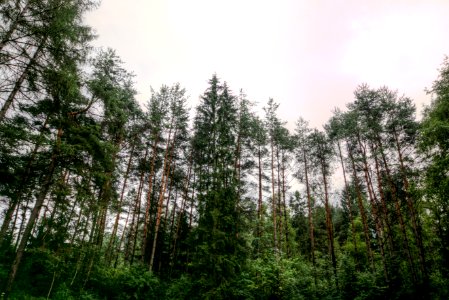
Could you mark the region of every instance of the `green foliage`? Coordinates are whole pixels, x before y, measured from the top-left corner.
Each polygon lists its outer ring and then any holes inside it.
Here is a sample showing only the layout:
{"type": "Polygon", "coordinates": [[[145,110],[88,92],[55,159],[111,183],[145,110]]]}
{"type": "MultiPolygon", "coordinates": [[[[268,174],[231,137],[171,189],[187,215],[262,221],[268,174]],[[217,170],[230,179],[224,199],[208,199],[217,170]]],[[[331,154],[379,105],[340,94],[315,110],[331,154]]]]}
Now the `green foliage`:
{"type": "Polygon", "coordinates": [[[263,258],[252,260],[248,263],[248,271],[243,273],[240,278],[238,284],[241,288],[243,294],[250,297],[244,299],[314,299],[314,292],[315,294],[313,271],[310,264],[305,262],[300,259],[278,259],[273,255],[268,254],[263,258]]]}
{"type": "Polygon", "coordinates": [[[98,294],[100,298],[115,299],[159,299],[162,297],[163,293],[159,279],[154,275],[142,266],[137,266],[117,268],[110,268],[97,266],[93,273],[87,289],[98,294]]]}
{"type": "Polygon", "coordinates": [[[349,255],[342,255],[340,258],[339,278],[341,286],[341,290],[340,294],[342,299],[356,299],[360,300],[365,299],[380,299],[388,296],[391,291],[388,291],[387,287],[384,282],[381,271],[373,273],[368,270],[362,271],[357,270],[356,264],[353,258],[349,255]]]}
{"type": "Polygon", "coordinates": [[[434,97],[419,127],[412,100],[384,87],[373,89],[366,85],[357,86],[347,112],[335,111],[324,132],[309,128],[307,122],[300,118],[293,137],[277,114],[278,104],[269,99],[263,120],[251,112],[252,104],[242,92],[237,98],[226,83],[213,74],[196,110],[191,137],[186,92],[179,84],[153,91],[145,114],[134,98],[133,75],[126,70],[113,49],[101,50],[93,59],[88,43],[93,37],[91,29],[83,24],[84,13],[96,4],[91,0],[10,0],[0,3],[1,42],[0,73],[2,106],[0,116],[0,208],[6,212],[1,216],[0,249],[0,288],[13,283],[10,299],[376,299],[449,298],[449,270],[449,62],[446,58],[431,91],[434,97]],[[345,176],[345,187],[340,197],[331,181],[338,170],[334,166],[336,152],[345,176]],[[288,189],[293,186],[299,190],[294,194],[288,189]]]}

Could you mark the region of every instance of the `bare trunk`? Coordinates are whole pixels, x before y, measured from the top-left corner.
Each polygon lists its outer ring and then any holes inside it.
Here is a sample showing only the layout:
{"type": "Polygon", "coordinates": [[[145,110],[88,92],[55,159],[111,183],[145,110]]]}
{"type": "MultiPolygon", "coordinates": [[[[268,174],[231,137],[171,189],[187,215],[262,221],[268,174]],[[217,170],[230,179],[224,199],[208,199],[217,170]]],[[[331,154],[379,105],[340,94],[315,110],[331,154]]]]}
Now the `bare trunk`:
{"type": "Polygon", "coordinates": [[[191,173],[192,173],[193,164],[192,162],[193,156],[192,153],[189,161],[189,165],[188,172],[186,180],[184,184],[184,191],[182,199],[182,201],[178,218],[176,228],[175,235],[173,241],[173,243],[171,255],[171,265],[173,268],[174,262],[174,260],[176,256],[176,248],[177,242],[179,235],[179,231],[181,224],[182,216],[184,215],[188,197],[190,182],[191,173]]]}
{"type": "Polygon", "coordinates": [[[334,239],[333,228],[332,217],[329,202],[328,196],[327,181],[327,177],[326,172],[325,163],[323,159],[321,159],[321,168],[323,180],[325,201],[326,219],[326,225],[329,244],[329,252],[330,252],[333,269],[336,282],[337,290],[338,288],[337,264],[336,259],[334,245],[334,239]]]}
{"type": "Polygon", "coordinates": [[[277,208],[276,207],[275,186],[274,164],[274,151],[273,138],[271,138],[271,173],[272,193],[272,208],[273,228],[274,226],[273,233],[273,242],[274,248],[277,254],[277,225],[276,227],[277,219],[276,212],[277,208]]]}
{"type": "MultiPolygon", "coordinates": [[[[259,181],[258,192],[259,196],[258,201],[258,214],[259,224],[261,219],[262,201],[262,174],[261,155],[261,150],[259,145],[258,154],[258,183],[259,181]]],[[[259,232],[259,238],[260,236],[260,230],[259,232]]]]}
{"type": "MultiPolygon", "coordinates": [[[[308,213],[309,229],[310,235],[311,247],[312,263],[315,270],[315,248],[314,233],[313,218],[313,214],[312,203],[310,187],[308,175],[308,167],[306,153],[305,149],[303,147],[303,150],[302,148],[304,164],[305,178],[307,197],[308,213]]],[[[315,280],[316,282],[316,277],[315,280]]]]}
{"type": "Polygon", "coordinates": [[[171,129],[170,130],[169,137],[167,142],[166,151],[164,157],[164,162],[161,187],[159,195],[159,200],[156,221],[152,249],[151,253],[149,266],[149,270],[152,271],[155,253],[161,218],[162,209],[163,205],[167,182],[169,175],[172,156],[176,135],[177,129],[175,131],[172,144],[170,137],[171,129]]]}
{"type": "Polygon", "coordinates": [[[285,161],[284,152],[282,152],[281,163],[282,161],[282,196],[283,204],[284,224],[284,228],[286,243],[286,251],[288,258],[290,255],[289,234],[288,221],[287,217],[286,200],[286,196],[285,175],[285,161]]]}
{"type": "Polygon", "coordinates": [[[150,168],[150,174],[148,180],[148,187],[146,203],[145,218],[143,230],[142,245],[142,259],[146,258],[145,257],[146,250],[148,239],[148,231],[150,224],[151,197],[153,190],[153,179],[155,171],[155,163],[157,155],[157,147],[159,139],[160,133],[158,133],[154,141],[152,148],[152,158],[150,168]]]}
{"type": "Polygon", "coordinates": [[[196,179],[196,175],[194,172],[193,184],[193,188],[190,206],[189,223],[189,228],[192,228],[193,217],[193,213],[194,201],[195,193],[196,185],[195,187],[196,179]]]}
{"type": "Polygon", "coordinates": [[[363,227],[365,239],[365,242],[367,247],[368,255],[367,255],[370,262],[373,267],[374,264],[373,255],[371,247],[371,241],[369,235],[369,231],[367,223],[367,218],[365,209],[363,204],[360,184],[359,181],[357,174],[354,158],[351,150],[348,144],[347,145],[348,153],[351,161],[355,186],[356,190],[357,197],[360,214],[362,218],[363,227]]]}
{"type": "MultiPolygon", "coordinates": [[[[359,133],[357,136],[358,141],[359,149],[362,154],[363,169],[365,181],[368,192],[368,196],[371,206],[371,210],[373,217],[376,229],[377,236],[379,237],[380,247],[381,245],[382,258],[384,258],[383,251],[382,232],[379,226],[379,219],[377,211],[377,202],[376,197],[372,188],[372,184],[371,179],[369,172],[369,167],[367,161],[366,153],[365,148],[361,141],[359,133]]],[[[374,258],[372,261],[372,268],[375,272],[374,258]]],[[[387,274],[385,273],[386,278],[388,279],[387,274]]],[[[383,270],[386,272],[386,268],[383,270]]]]}
{"type": "MultiPolygon", "coordinates": [[[[169,215],[170,199],[172,198],[171,196],[173,189],[173,176],[175,169],[176,165],[174,164],[172,168],[169,168],[168,175],[168,176],[170,179],[170,181],[168,187],[168,193],[167,200],[165,206],[164,220],[164,224],[167,224],[167,219],[169,215]]],[[[176,189],[175,198],[175,202],[176,200],[176,195],[177,191],[176,189]]]]}
{"type": "MultiPolygon", "coordinates": [[[[126,249],[124,259],[126,261],[128,261],[132,251],[134,237],[133,239],[134,229],[135,225],[137,227],[136,215],[138,214],[138,206],[140,206],[141,196],[144,184],[144,170],[142,169],[140,176],[138,189],[134,204],[132,216],[132,220],[130,225],[128,242],[126,246],[126,249]]],[[[145,155],[143,161],[146,162],[148,154],[148,149],[146,149],[145,155]]],[[[137,234],[137,228],[134,233],[137,234]]]]}
{"type": "Polygon", "coordinates": [[[278,247],[279,251],[282,251],[282,237],[283,235],[282,230],[283,226],[282,219],[282,213],[281,201],[282,203],[281,194],[281,188],[280,169],[279,146],[277,146],[276,149],[277,172],[277,208],[279,215],[277,219],[279,223],[278,224],[279,233],[278,238],[278,247]]]}
{"type": "Polygon", "coordinates": [[[377,155],[375,151],[374,145],[371,145],[371,147],[373,154],[375,162],[376,174],[377,178],[378,190],[379,192],[382,209],[383,217],[385,224],[387,228],[387,232],[386,234],[389,247],[390,257],[395,248],[392,238],[392,232],[391,225],[389,219],[389,214],[386,202],[384,190],[382,182],[383,181],[379,166],[379,163],[377,155]]]}
{"type": "Polygon", "coordinates": [[[392,194],[393,200],[394,198],[394,203],[402,234],[406,253],[408,260],[413,282],[416,283],[416,274],[412,256],[409,243],[407,232],[405,226],[405,224],[401,210],[400,203],[397,195],[397,191],[392,179],[391,174],[383,148],[382,142],[380,136],[377,136],[377,140],[380,150],[385,168],[386,173],[388,181],[392,194]]]}
{"type": "Polygon", "coordinates": [[[427,281],[428,274],[427,269],[426,263],[425,252],[422,240],[421,229],[418,222],[416,210],[414,206],[413,200],[409,192],[409,182],[408,182],[406,169],[404,164],[404,160],[397,132],[395,129],[393,133],[396,143],[397,151],[399,160],[406,197],[406,199],[412,221],[412,225],[417,245],[418,245],[420,261],[421,271],[423,275],[425,281],[427,281]]]}
{"type": "MultiPolygon", "coordinates": [[[[125,223],[119,242],[118,246],[115,248],[115,252],[117,252],[115,257],[114,268],[116,268],[118,263],[119,255],[123,242],[124,242],[126,230],[128,225],[130,215],[131,207],[130,207],[127,213],[127,215],[125,223]]],[[[139,184],[138,188],[138,192],[136,198],[136,203],[133,212],[133,220],[131,224],[130,232],[129,236],[131,240],[133,226],[134,224],[137,206],[137,201],[139,201],[140,203],[141,195],[144,183],[144,171],[142,170],[140,174],[139,184]]],[[[124,250],[124,260],[125,262],[128,258],[130,251],[130,243],[129,241],[124,250]]],[[[145,152],[145,155],[143,161],[146,162],[148,153],[148,148],[145,152]]]]}
{"type": "Polygon", "coordinates": [[[112,251],[112,246],[116,238],[117,231],[121,213],[122,205],[124,197],[124,193],[127,185],[127,181],[129,176],[129,171],[130,173],[132,158],[133,160],[134,149],[136,141],[133,141],[133,143],[131,147],[130,154],[128,161],[127,166],[124,177],[124,180],[121,191],[118,205],[118,209],[113,227],[113,228],[106,252],[106,254],[108,262],[110,262],[112,251]]]}

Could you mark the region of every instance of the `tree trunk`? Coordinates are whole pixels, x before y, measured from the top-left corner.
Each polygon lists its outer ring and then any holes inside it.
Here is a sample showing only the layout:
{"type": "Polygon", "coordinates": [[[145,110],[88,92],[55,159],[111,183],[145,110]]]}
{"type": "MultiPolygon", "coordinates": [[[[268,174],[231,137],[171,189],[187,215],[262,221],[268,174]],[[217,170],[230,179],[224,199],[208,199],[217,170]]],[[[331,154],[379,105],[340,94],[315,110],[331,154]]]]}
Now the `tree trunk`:
{"type": "Polygon", "coordinates": [[[187,205],[188,195],[190,183],[190,179],[192,172],[193,164],[192,159],[193,161],[193,156],[191,153],[190,157],[187,177],[184,186],[184,193],[182,199],[179,216],[177,222],[176,228],[175,235],[173,239],[173,243],[170,261],[171,261],[171,269],[173,268],[175,257],[176,259],[176,249],[177,241],[179,237],[179,231],[181,224],[182,216],[184,215],[186,206],[187,205]]]}
{"type": "Polygon", "coordinates": [[[17,80],[11,92],[8,97],[3,104],[2,108],[0,110],[0,122],[1,124],[4,120],[7,112],[13,103],[15,99],[17,94],[22,86],[23,83],[29,71],[34,65],[43,48],[45,41],[46,40],[43,40],[36,50],[32,57],[26,66],[21,75],[17,80]]]}
{"type": "Polygon", "coordinates": [[[360,214],[362,218],[363,227],[365,239],[366,246],[368,251],[367,255],[370,262],[373,267],[374,264],[373,255],[371,247],[371,241],[369,235],[369,231],[367,223],[367,218],[365,210],[362,199],[361,189],[358,178],[354,159],[352,152],[348,143],[347,144],[347,148],[353,171],[354,182],[356,190],[357,197],[360,214]]]}
{"type": "Polygon", "coordinates": [[[157,155],[157,147],[160,135],[158,131],[152,147],[152,158],[150,168],[150,173],[148,179],[148,187],[146,203],[145,218],[143,230],[142,245],[141,254],[144,261],[145,256],[148,239],[148,232],[150,224],[151,197],[153,190],[153,179],[155,172],[155,163],[157,155]]]}
{"type": "MultiPolygon", "coordinates": [[[[136,224],[136,219],[137,209],[141,200],[141,196],[143,188],[144,182],[144,170],[142,169],[140,173],[139,185],[138,188],[137,193],[134,204],[131,223],[130,226],[128,238],[128,242],[126,246],[126,249],[124,259],[126,261],[128,261],[131,254],[133,245],[132,241],[134,240],[133,235],[134,230],[134,226],[138,226],[136,224]]],[[[144,158],[143,162],[146,162],[147,160],[148,153],[148,149],[146,149],[144,158]]],[[[136,235],[137,233],[137,228],[136,230],[136,235]]]]}
{"type": "Polygon", "coordinates": [[[172,152],[174,147],[176,136],[177,129],[173,136],[173,143],[171,140],[171,135],[170,137],[171,129],[170,130],[165,153],[164,158],[164,162],[161,187],[159,195],[159,199],[155,229],[152,248],[149,266],[149,270],[152,271],[155,253],[161,218],[162,209],[163,205],[167,182],[169,175],[170,168],[172,156],[172,152]]]}
{"type": "Polygon", "coordinates": [[[383,181],[380,170],[379,165],[379,163],[376,151],[377,150],[373,144],[371,144],[371,150],[373,153],[375,164],[377,180],[379,194],[382,208],[383,218],[388,232],[386,233],[389,249],[390,256],[392,256],[392,252],[393,253],[395,248],[394,243],[392,237],[392,231],[391,224],[389,218],[389,214],[386,202],[384,190],[382,182],[383,181]]]}
{"type": "MultiPolygon", "coordinates": [[[[120,238],[119,243],[115,250],[115,252],[117,252],[115,257],[114,268],[116,268],[118,263],[119,255],[123,242],[124,242],[126,230],[128,225],[131,208],[131,206],[128,210],[126,219],[122,233],[120,238]]],[[[140,174],[140,176],[138,188],[138,192],[136,198],[136,202],[139,201],[140,203],[141,194],[144,183],[144,170],[142,170],[140,174]]],[[[124,252],[124,261],[126,261],[128,257],[129,253],[130,245],[129,247],[130,242],[129,241],[125,248],[124,252]]],[[[129,231],[132,232],[133,226],[134,224],[136,208],[133,209],[133,222],[129,231]]],[[[148,149],[146,149],[145,154],[143,161],[146,162],[148,153],[148,149]]],[[[138,205],[136,203],[135,207],[138,205]]],[[[128,235],[131,237],[131,234],[128,235]]]]}
{"type": "Polygon", "coordinates": [[[52,156],[49,168],[44,181],[42,185],[42,188],[37,197],[34,207],[28,220],[28,222],[17,250],[16,255],[10,270],[6,286],[6,296],[10,293],[19,267],[27,244],[30,237],[35,222],[39,214],[41,208],[49,190],[52,182],[53,174],[55,170],[56,166],[56,161],[58,157],[59,147],[60,141],[62,134],[62,130],[60,127],[58,130],[56,145],[54,150],[52,156]]]}
{"type": "Polygon", "coordinates": [[[393,198],[397,216],[398,217],[404,244],[407,257],[408,257],[409,266],[411,273],[413,282],[416,283],[416,274],[412,256],[410,249],[407,232],[405,227],[405,223],[402,214],[399,200],[397,195],[397,191],[392,179],[391,174],[383,148],[383,144],[381,138],[377,135],[376,137],[384,165],[387,177],[388,182],[392,193],[392,198],[393,198]]]}
{"type": "MultiPolygon", "coordinates": [[[[261,155],[261,150],[259,145],[258,150],[258,184],[259,182],[258,189],[258,196],[259,194],[258,203],[258,218],[260,224],[262,209],[262,174],[261,155]]],[[[259,235],[259,238],[261,233],[259,229],[258,233],[258,237],[259,235]]]]}
{"type": "MultiPolygon", "coordinates": [[[[308,168],[306,152],[304,148],[302,149],[303,155],[304,164],[305,180],[307,196],[308,214],[309,228],[311,247],[311,251],[312,263],[315,270],[315,244],[314,235],[313,216],[313,212],[311,194],[309,181],[308,174],[308,168]]],[[[316,275],[315,277],[315,282],[316,280],[316,275]]]]}
{"type": "Polygon", "coordinates": [[[282,201],[281,196],[281,188],[280,167],[279,146],[277,146],[276,148],[276,152],[277,172],[277,208],[279,215],[277,219],[279,223],[278,224],[279,233],[278,234],[278,250],[282,252],[282,237],[283,235],[282,230],[283,226],[282,221],[282,214],[283,214],[281,205],[282,201]]]}
{"type": "MultiPolygon", "coordinates": [[[[378,201],[374,191],[374,189],[367,160],[366,149],[362,143],[358,134],[358,141],[360,150],[361,150],[364,167],[364,172],[365,180],[368,191],[370,201],[377,235],[380,248],[381,252],[381,256],[383,265],[384,276],[387,282],[389,282],[388,270],[387,263],[385,255],[385,250],[384,243],[383,239],[384,233],[383,223],[381,221],[378,210],[378,201]]],[[[375,272],[375,267],[373,264],[373,269],[375,272]]]]}
{"type": "MultiPolygon", "coordinates": [[[[30,158],[27,164],[25,173],[21,179],[21,182],[15,194],[15,199],[12,199],[4,218],[0,232],[0,249],[1,247],[13,216],[14,211],[20,202],[21,201],[25,186],[29,179],[31,173],[31,169],[32,165],[36,158],[37,152],[41,145],[43,135],[48,123],[49,117],[48,114],[40,130],[40,135],[37,142],[34,147],[30,158]]],[[[30,198],[29,196],[27,199],[27,207],[30,198]]],[[[22,222],[25,220],[22,218],[22,222]]],[[[19,234],[20,234],[20,229],[19,234]]]]}
{"type": "Polygon", "coordinates": [[[409,183],[407,178],[407,174],[402,153],[402,150],[399,141],[398,135],[396,131],[397,130],[393,130],[393,135],[395,139],[402,177],[406,198],[412,221],[412,225],[415,236],[416,242],[418,246],[420,259],[421,271],[423,275],[425,283],[427,282],[428,276],[426,261],[425,252],[422,240],[421,229],[419,225],[417,214],[414,205],[413,200],[410,195],[409,190],[409,183]]]}
{"type": "Polygon", "coordinates": [[[323,180],[324,191],[326,216],[326,225],[328,237],[329,245],[329,250],[331,257],[331,258],[334,274],[336,280],[336,284],[337,290],[339,286],[338,282],[337,269],[337,265],[334,246],[334,239],[333,228],[332,217],[329,202],[328,196],[327,179],[325,165],[323,158],[321,158],[321,169],[323,180]]]}
{"type": "Polygon", "coordinates": [[[276,207],[275,186],[274,165],[274,151],[273,138],[271,138],[271,169],[272,197],[272,208],[273,228],[274,226],[273,233],[273,243],[275,252],[277,253],[277,229],[276,222],[277,224],[276,207]]]}
{"type": "Polygon", "coordinates": [[[347,200],[347,204],[351,226],[352,238],[355,252],[356,268],[357,269],[359,268],[358,264],[357,253],[358,252],[357,247],[356,233],[355,230],[354,219],[352,213],[352,200],[349,194],[350,192],[349,186],[347,180],[345,168],[341,148],[340,142],[338,139],[337,143],[338,151],[341,164],[345,187],[346,192],[348,196],[346,200],[347,200]]]}
{"type": "Polygon", "coordinates": [[[285,174],[285,161],[284,152],[283,150],[281,159],[282,165],[282,196],[283,204],[282,202],[283,208],[284,220],[284,224],[285,230],[284,228],[286,243],[286,249],[287,257],[290,257],[289,233],[286,204],[286,195],[285,174]]]}
{"type": "Polygon", "coordinates": [[[136,141],[134,139],[131,148],[126,170],[124,176],[124,180],[121,191],[118,206],[118,212],[117,212],[110,239],[106,252],[107,260],[109,264],[112,257],[110,254],[112,254],[112,246],[116,238],[117,231],[120,218],[122,205],[124,197],[124,193],[127,185],[127,182],[131,168],[131,164],[133,157],[135,145],[136,141]]]}
{"type": "MultiPolygon", "coordinates": [[[[6,45],[11,39],[12,36],[16,30],[19,24],[20,20],[24,15],[27,11],[29,6],[29,1],[27,1],[25,5],[22,9],[17,15],[15,19],[9,28],[9,30],[5,32],[4,36],[0,42],[0,51],[1,53],[3,49],[6,45]]],[[[19,8],[18,3],[20,2],[18,1],[17,0],[16,7],[17,8],[19,8]]],[[[3,61],[0,62],[1,63],[3,63],[3,61]]]]}

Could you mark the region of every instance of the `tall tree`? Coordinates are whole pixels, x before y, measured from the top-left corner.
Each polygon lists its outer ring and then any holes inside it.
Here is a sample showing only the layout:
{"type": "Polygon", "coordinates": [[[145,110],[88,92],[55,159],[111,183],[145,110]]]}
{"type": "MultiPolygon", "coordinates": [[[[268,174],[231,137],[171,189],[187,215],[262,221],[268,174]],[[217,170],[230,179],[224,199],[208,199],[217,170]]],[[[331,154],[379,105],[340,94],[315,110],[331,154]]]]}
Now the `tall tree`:
{"type": "Polygon", "coordinates": [[[424,191],[432,216],[431,226],[435,229],[440,246],[435,264],[440,271],[443,277],[447,280],[449,272],[449,205],[447,196],[449,193],[449,176],[447,176],[449,168],[449,143],[447,137],[449,133],[449,59],[446,57],[439,71],[439,76],[428,92],[433,95],[433,100],[430,106],[425,110],[421,126],[421,133],[419,139],[419,147],[425,157],[428,164],[425,169],[424,186],[424,191]]]}
{"type": "Polygon", "coordinates": [[[213,287],[210,296],[219,292],[221,286],[237,276],[241,264],[244,260],[243,241],[237,231],[240,227],[237,207],[238,199],[238,186],[234,172],[235,160],[234,162],[237,128],[237,115],[236,98],[231,93],[226,83],[221,84],[215,74],[209,82],[209,87],[201,98],[201,103],[197,108],[197,113],[195,121],[193,142],[198,175],[198,183],[197,194],[199,205],[199,217],[196,242],[197,246],[194,261],[194,275],[207,286],[213,287]]]}

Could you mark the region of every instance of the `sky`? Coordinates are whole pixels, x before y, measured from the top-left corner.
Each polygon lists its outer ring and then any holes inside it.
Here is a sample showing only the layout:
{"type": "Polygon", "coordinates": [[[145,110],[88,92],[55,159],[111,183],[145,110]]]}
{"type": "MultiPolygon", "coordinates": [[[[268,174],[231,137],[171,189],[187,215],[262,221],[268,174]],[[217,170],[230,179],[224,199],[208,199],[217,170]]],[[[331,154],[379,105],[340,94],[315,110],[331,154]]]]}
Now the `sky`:
{"type": "Polygon", "coordinates": [[[312,127],[320,128],[330,117],[335,106],[345,110],[346,104],[354,100],[353,92],[358,85],[365,83],[374,88],[385,86],[413,99],[419,112],[432,99],[425,91],[438,76],[438,70],[445,56],[449,54],[449,0],[402,1],[398,0],[274,0],[126,0],[103,0],[100,7],[86,15],[86,22],[94,28],[98,37],[92,44],[96,47],[109,47],[115,49],[127,69],[135,74],[135,86],[138,92],[137,99],[142,105],[150,98],[152,86],[156,91],[162,84],[171,85],[178,82],[188,91],[190,107],[195,108],[199,103],[199,97],[208,88],[208,81],[215,72],[222,81],[226,81],[236,95],[242,88],[249,99],[257,103],[256,112],[263,116],[262,108],[270,97],[280,104],[278,112],[280,118],[288,122],[287,127],[293,130],[295,122],[300,116],[309,121],[312,127]]]}

